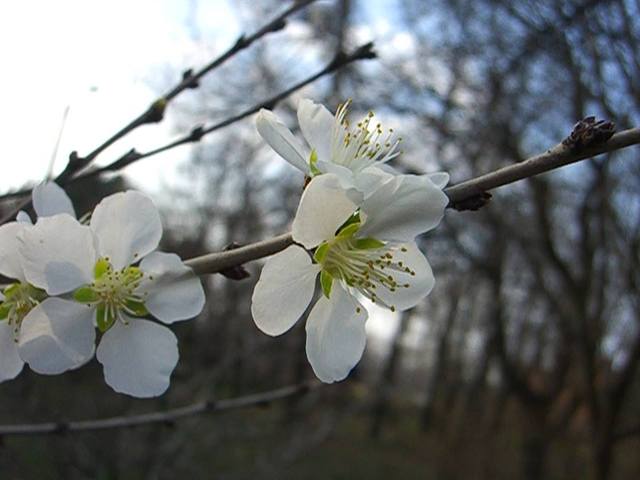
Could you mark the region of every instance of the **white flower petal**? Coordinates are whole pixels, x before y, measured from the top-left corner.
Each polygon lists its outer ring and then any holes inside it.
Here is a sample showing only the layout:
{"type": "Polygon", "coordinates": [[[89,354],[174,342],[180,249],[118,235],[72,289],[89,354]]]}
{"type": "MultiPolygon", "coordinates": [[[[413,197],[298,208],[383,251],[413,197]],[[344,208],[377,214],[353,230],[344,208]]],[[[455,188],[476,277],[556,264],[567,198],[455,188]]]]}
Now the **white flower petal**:
{"type": "Polygon", "coordinates": [[[176,365],[179,357],[176,337],[169,329],[150,321],[139,319],[129,319],[128,326],[118,322],[103,335],[95,356],[103,366],[106,383],[112,387],[115,391],[137,397],[145,398],[158,396],[165,392],[170,384],[170,376],[176,365]]]}
{"type": "Polygon", "coordinates": [[[140,268],[145,275],[145,279],[138,289],[147,293],[145,306],[153,316],[165,323],[170,323],[195,317],[201,312],[205,302],[205,294],[199,278],[194,274],[192,269],[184,264],[178,255],[170,253],[152,252],[141,261],[140,268]],[[150,275],[153,280],[148,280],[150,275]]]}
{"type": "Polygon", "coordinates": [[[316,376],[322,381],[328,383],[343,380],[359,361],[364,350],[366,341],[365,324],[367,317],[366,311],[358,301],[341,287],[339,283],[334,283],[330,299],[322,296],[313,308],[307,321],[306,328],[307,335],[306,344],[306,350],[307,356],[316,376]]]}
{"type": "Polygon", "coordinates": [[[0,382],[15,378],[22,370],[24,363],[18,354],[18,350],[17,345],[14,339],[13,327],[9,325],[7,321],[0,321],[0,382]]]}
{"type": "Polygon", "coordinates": [[[10,278],[22,281],[25,279],[19,250],[21,245],[19,238],[25,228],[30,228],[27,224],[20,222],[11,222],[0,226],[0,274],[10,278]]]}
{"type": "Polygon", "coordinates": [[[123,268],[141,259],[147,254],[156,249],[162,235],[162,226],[160,216],[156,207],[149,197],[137,191],[128,191],[112,195],[102,200],[95,209],[91,219],[90,226],[98,238],[98,250],[101,257],[109,257],[111,263],[115,270],[123,268]]]}
{"type": "Polygon", "coordinates": [[[33,189],[32,194],[33,207],[38,217],[46,217],[58,214],[65,213],[75,218],[76,216],[75,210],[70,199],[62,188],[54,182],[46,182],[38,185],[33,189]]]}
{"type": "Polygon", "coordinates": [[[393,306],[399,311],[405,310],[414,306],[421,300],[428,295],[435,285],[435,279],[431,268],[426,258],[417,246],[415,242],[411,242],[400,246],[406,248],[407,252],[402,252],[400,248],[393,254],[393,262],[401,262],[406,266],[414,271],[415,275],[403,272],[391,272],[395,280],[401,286],[394,292],[390,292],[387,288],[380,287],[376,289],[376,295],[389,306],[393,306]],[[403,286],[409,284],[408,288],[403,286]]]}
{"type": "Polygon", "coordinates": [[[28,214],[24,211],[20,210],[17,215],[16,217],[16,221],[20,223],[31,225],[32,225],[32,223],[31,219],[28,214]]]}
{"type": "Polygon", "coordinates": [[[297,112],[298,121],[302,132],[307,142],[316,152],[319,160],[331,162],[332,135],[335,122],[334,116],[322,105],[314,102],[308,99],[304,99],[300,101],[297,112]]]}
{"type": "Polygon", "coordinates": [[[313,178],[303,193],[292,226],[293,239],[308,248],[313,248],[323,241],[333,238],[337,230],[355,211],[357,206],[349,197],[347,193],[341,186],[340,180],[335,174],[323,174],[313,178]]]}
{"type": "Polygon", "coordinates": [[[84,284],[89,283],[93,280],[93,270],[96,260],[95,238],[89,227],[82,225],[74,218],[66,214],[40,218],[35,225],[24,229],[21,236],[22,242],[20,250],[23,260],[23,266],[26,279],[35,286],[45,289],[51,295],[57,295],[71,291],[84,284]]]}
{"type": "Polygon", "coordinates": [[[364,169],[356,175],[354,183],[356,188],[363,193],[365,198],[369,196],[379,188],[384,183],[393,178],[395,174],[390,173],[383,168],[388,166],[382,165],[381,167],[373,166],[364,169]]]}
{"type": "Polygon", "coordinates": [[[280,120],[273,112],[262,108],[256,118],[256,125],[258,132],[262,137],[271,147],[275,151],[285,160],[305,174],[309,174],[310,167],[308,162],[309,160],[309,154],[291,132],[280,120]]]}
{"type": "Polygon", "coordinates": [[[449,183],[450,177],[448,173],[444,172],[435,172],[437,173],[428,174],[427,176],[437,188],[442,189],[449,183]]]}
{"type": "Polygon", "coordinates": [[[315,288],[315,280],[320,269],[318,265],[313,264],[309,255],[305,250],[294,245],[268,259],[253,292],[251,309],[254,321],[260,330],[269,335],[276,336],[285,332],[291,328],[305,311],[311,301],[315,288]]]}
{"type": "Polygon", "coordinates": [[[93,321],[95,316],[95,309],[91,308],[86,305],[54,297],[50,297],[30,311],[23,321],[21,327],[19,346],[19,353],[23,360],[27,362],[33,371],[43,374],[57,374],[80,367],[93,357],[95,342],[95,329],[93,321]]]}
{"type": "Polygon", "coordinates": [[[402,242],[413,241],[416,236],[436,227],[442,218],[449,199],[427,176],[401,175],[392,178],[383,184],[364,201],[360,209],[365,213],[366,219],[358,235],[364,237],[372,237],[382,240],[397,241],[402,242]]]}

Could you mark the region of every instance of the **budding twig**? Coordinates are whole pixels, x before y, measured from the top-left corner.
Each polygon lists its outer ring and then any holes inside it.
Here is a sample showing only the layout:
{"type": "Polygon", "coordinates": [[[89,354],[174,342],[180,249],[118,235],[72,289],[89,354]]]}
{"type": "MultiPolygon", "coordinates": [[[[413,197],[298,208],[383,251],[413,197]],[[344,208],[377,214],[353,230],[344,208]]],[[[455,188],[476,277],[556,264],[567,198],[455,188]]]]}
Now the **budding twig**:
{"type": "MultiPolygon", "coordinates": [[[[215,59],[195,73],[191,69],[184,72],[180,82],[166,93],[155,101],[142,113],[132,120],[84,157],[79,156],[75,151],[71,153],[66,167],[54,180],[62,186],[79,172],[89,166],[101,152],[142,125],[160,122],[163,118],[167,104],[184,90],[197,88],[199,79],[221,65],[236,54],[267,34],[284,28],[287,17],[316,0],[296,0],[282,13],[249,36],[241,35],[231,47],[215,59]]],[[[7,214],[0,219],[0,225],[13,220],[18,212],[29,207],[32,199],[27,198],[7,214]]]]}
{"type": "MultiPolygon", "coordinates": [[[[369,42],[358,47],[349,53],[339,53],[326,66],[315,73],[286,89],[231,117],[209,126],[196,126],[187,134],[167,144],[146,152],[139,152],[135,149],[131,150],[112,162],[104,166],[80,173],[60,183],[64,186],[86,179],[94,177],[106,172],[116,172],[138,161],[172,149],[185,144],[197,142],[204,136],[235,123],[256,113],[262,108],[272,109],[279,103],[293,93],[312,83],[322,77],[332,73],[349,64],[360,60],[376,58],[373,48],[373,43],[369,42]]],[[[30,194],[31,188],[0,195],[0,201],[23,196],[30,194]]]]}
{"type": "MultiPolygon", "coordinates": [[[[573,163],[604,153],[611,152],[634,145],[640,144],[640,128],[634,128],[617,133],[602,144],[577,148],[564,142],[559,144],[543,153],[532,157],[522,162],[499,169],[495,171],[446,188],[444,191],[450,199],[449,207],[461,210],[468,209],[477,197],[489,195],[487,191],[573,163]]],[[[276,237],[226,252],[212,253],[187,260],[185,263],[193,268],[197,274],[217,273],[224,269],[268,256],[283,250],[293,243],[292,234],[288,233],[276,237]]]]}

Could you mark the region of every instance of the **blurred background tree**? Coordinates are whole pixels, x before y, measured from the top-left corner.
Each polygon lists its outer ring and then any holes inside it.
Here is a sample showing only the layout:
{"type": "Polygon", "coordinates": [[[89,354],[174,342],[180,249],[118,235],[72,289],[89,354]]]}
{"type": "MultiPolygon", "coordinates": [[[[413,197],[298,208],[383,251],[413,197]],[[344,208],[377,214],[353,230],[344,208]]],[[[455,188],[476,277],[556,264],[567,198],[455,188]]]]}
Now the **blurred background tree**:
{"type": "MultiPolygon", "coordinates": [[[[198,478],[414,478],[631,479],[640,477],[640,380],[637,367],[640,360],[640,167],[637,148],[606,155],[498,190],[489,204],[477,212],[448,212],[442,226],[422,240],[435,272],[438,285],[423,304],[399,316],[377,314],[369,321],[371,339],[361,363],[347,381],[271,407],[189,419],[172,425],[51,437],[6,437],[0,447],[0,469],[7,478],[172,478],[183,474],[198,478]]],[[[450,171],[453,183],[522,160],[561,141],[576,122],[591,114],[614,121],[620,130],[637,125],[640,117],[640,5],[630,0],[411,0],[381,1],[346,0],[316,3],[295,16],[288,29],[243,52],[204,81],[192,101],[180,103],[180,122],[187,131],[196,119],[221,120],[286,88],[340,51],[375,39],[379,60],[349,66],[278,105],[277,111],[293,128],[298,99],[309,96],[334,108],[346,98],[354,98],[354,117],[370,109],[404,136],[404,153],[393,165],[408,172],[450,171]]],[[[313,378],[304,353],[305,330],[301,321],[289,335],[273,339],[258,332],[250,315],[250,297],[261,265],[251,264],[249,280],[233,281],[219,275],[206,278],[208,304],[197,321],[176,325],[182,355],[169,392],[155,401],[141,401],[117,395],[104,385],[97,362],[61,377],[41,377],[26,371],[16,380],[2,385],[1,423],[104,417],[185,404],[198,399],[234,396],[313,378]]],[[[302,189],[303,177],[275,155],[256,134],[252,121],[245,121],[202,140],[157,201],[164,209],[166,247],[186,258],[282,233],[288,228],[302,189]]],[[[277,0],[244,1],[229,6],[249,31],[282,7],[277,0]]],[[[126,188],[123,179],[80,184],[70,193],[87,208],[112,189],[126,188]]],[[[215,33],[194,31],[194,37],[214,43],[215,33]]],[[[194,19],[204,2],[192,1],[194,19]]]]}

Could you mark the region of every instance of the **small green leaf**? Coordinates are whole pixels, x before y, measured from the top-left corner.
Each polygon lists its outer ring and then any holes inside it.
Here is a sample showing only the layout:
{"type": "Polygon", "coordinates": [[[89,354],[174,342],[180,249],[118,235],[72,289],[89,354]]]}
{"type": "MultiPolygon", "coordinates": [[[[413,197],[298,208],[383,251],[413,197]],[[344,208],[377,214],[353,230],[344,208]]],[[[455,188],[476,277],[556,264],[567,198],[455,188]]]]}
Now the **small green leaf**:
{"type": "Polygon", "coordinates": [[[89,286],[80,287],[73,292],[73,297],[77,302],[84,303],[93,303],[98,301],[99,297],[95,291],[89,286]]]}
{"type": "Polygon", "coordinates": [[[363,250],[370,249],[374,249],[382,247],[386,244],[381,241],[374,238],[367,237],[365,238],[360,238],[355,241],[355,248],[363,250]]]}
{"type": "Polygon", "coordinates": [[[96,312],[96,321],[98,329],[103,333],[107,331],[115,322],[115,316],[110,313],[106,308],[104,302],[98,305],[96,312]]]}
{"type": "Polygon", "coordinates": [[[96,263],[94,267],[94,278],[98,279],[100,278],[111,269],[111,267],[110,262],[103,258],[100,258],[96,263]]]}
{"type": "Polygon", "coordinates": [[[333,277],[327,272],[323,270],[320,275],[320,281],[323,293],[328,299],[330,296],[331,291],[333,282],[333,277]]]}
{"type": "Polygon", "coordinates": [[[11,305],[6,303],[7,302],[4,302],[0,304],[0,320],[5,320],[8,316],[10,312],[11,308],[11,305]]]}
{"type": "Polygon", "coordinates": [[[149,312],[144,304],[144,303],[131,300],[127,300],[125,303],[127,308],[130,309],[133,315],[141,317],[149,314],[149,312]]]}
{"type": "Polygon", "coordinates": [[[322,263],[329,249],[329,245],[327,242],[323,242],[317,247],[315,252],[313,256],[314,260],[318,263],[322,263]]]}
{"type": "Polygon", "coordinates": [[[311,176],[313,176],[318,175],[322,173],[317,167],[317,163],[318,159],[317,157],[317,153],[315,149],[314,148],[311,152],[309,161],[311,176]]]}

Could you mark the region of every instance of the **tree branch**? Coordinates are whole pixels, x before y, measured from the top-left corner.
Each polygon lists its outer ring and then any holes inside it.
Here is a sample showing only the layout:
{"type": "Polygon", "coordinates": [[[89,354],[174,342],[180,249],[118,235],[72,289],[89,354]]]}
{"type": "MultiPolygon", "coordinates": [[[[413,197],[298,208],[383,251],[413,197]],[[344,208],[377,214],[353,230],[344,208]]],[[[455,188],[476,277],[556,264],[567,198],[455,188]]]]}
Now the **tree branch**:
{"type": "MultiPolygon", "coordinates": [[[[210,126],[198,126],[193,128],[191,132],[169,143],[146,152],[138,152],[134,148],[109,164],[74,176],[60,183],[64,186],[86,179],[92,178],[106,172],[116,172],[138,161],[172,149],[182,145],[199,141],[206,135],[230,125],[258,112],[262,108],[273,109],[281,101],[300,89],[324,76],[334,72],[355,61],[374,58],[373,42],[358,47],[350,53],[339,52],[325,67],[294,85],[259,103],[231,117],[210,126]]],[[[25,196],[31,193],[31,188],[0,195],[0,201],[25,196]]]]}
{"type": "Polygon", "coordinates": [[[487,191],[502,186],[601,154],[640,144],[640,128],[634,128],[614,134],[608,141],[599,145],[577,149],[564,143],[559,144],[543,153],[530,158],[522,162],[508,166],[448,188],[445,190],[451,201],[450,207],[460,210],[466,210],[464,202],[476,197],[486,195],[487,191]]]}
{"type": "Polygon", "coordinates": [[[166,424],[172,424],[176,421],[184,418],[202,414],[269,405],[273,402],[306,393],[321,386],[319,382],[313,381],[254,394],[223,400],[206,400],[194,403],[183,407],[137,415],[121,416],[94,420],[51,422],[34,424],[0,425],[0,437],[12,435],[33,435],[62,434],[70,432],[77,432],[92,431],[141,426],[161,423],[166,424]]]}
{"type": "MultiPolygon", "coordinates": [[[[184,72],[180,82],[165,94],[152,103],[145,111],[132,120],[84,157],[80,157],[75,151],[70,154],[68,163],[63,171],[54,180],[61,185],[91,164],[101,152],[137,128],[143,125],[162,121],[167,104],[185,90],[197,88],[199,79],[219,66],[242,50],[248,47],[254,42],[269,33],[278,31],[284,28],[287,17],[316,0],[296,0],[286,10],[249,36],[241,35],[231,47],[215,59],[195,73],[190,69],[184,72]]],[[[0,225],[13,220],[19,211],[28,208],[31,204],[31,199],[27,198],[7,214],[0,219],[0,225]]]]}
{"type": "MultiPolygon", "coordinates": [[[[477,198],[488,195],[487,191],[502,186],[582,160],[604,153],[617,150],[640,143],[640,128],[634,128],[615,134],[605,143],[597,146],[580,149],[576,149],[562,143],[542,153],[517,164],[511,165],[447,188],[444,191],[450,199],[449,207],[459,210],[465,210],[461,206],[468,205],[477,198]]],[[[291,234],[287,233],[273,238],[225,252],[212,253],[187,260],[185,263],[193,268],[197,274],[217,273],[224,269],[262,258],[276,253],[291,245],[293,241],[291,234]]]]}
{"type": "Polygon", "coordinates": [[[98,175],[105,172],[114,172],[122,169],[138,161],[172,149],[185,144],[197,142],[201,140],[203,136],[228,126],[256,113],[262,108],[273,109],[281,101],[300,89],[322,77],[358,60],[374,58],[373,43],[370,42],[359,47],[350,53],[341,52],[329,63],[319,71],[285,90],[237,114],[222,121],[207,127],[203,126],[194,127],[190,133],[165,145],[144,153],[137,152],[135,148],[113,162],[107,165],[74,177],[66,184],[98,175]]]}

